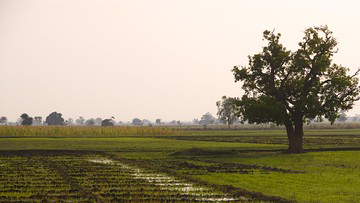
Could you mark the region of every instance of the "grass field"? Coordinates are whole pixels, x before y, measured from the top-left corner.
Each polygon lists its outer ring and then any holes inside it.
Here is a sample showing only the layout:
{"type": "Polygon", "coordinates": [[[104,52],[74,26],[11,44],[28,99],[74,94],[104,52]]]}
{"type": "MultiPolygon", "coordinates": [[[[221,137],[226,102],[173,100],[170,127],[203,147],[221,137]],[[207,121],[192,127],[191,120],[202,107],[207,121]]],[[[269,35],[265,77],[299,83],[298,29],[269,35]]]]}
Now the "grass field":
{"type": "Polygon", "coordinates": [[[88,129],[71,129],[64,127],[37,129],[27,128],[11,129],[15,133],[7,135],[0,126],[0,202],[57,202],[61,201],[80,202],[311,202],[315,203],[360,202],[360,130],[352,129],[328,130],[309,130],[305,132],[306,139],[304,147],[306,152],[301,154],[286,154],[287,142],[285,132],[281,130],[188,131],[180,132],[169,129],[115,129],[100,128],[88,129]],[[87,133],[70,135],[77,130],[87,133]],[[91,136],[90,131],[99,133],[91,136]],[[26,131],[24,136],[18,133],[26,131]],[[131,135],[130,131],[137,133],[131,135]],[[63,136],[61,131],[66,131],[63,136]],[[118,134],[112,133],[117,130],[118,134]]]}

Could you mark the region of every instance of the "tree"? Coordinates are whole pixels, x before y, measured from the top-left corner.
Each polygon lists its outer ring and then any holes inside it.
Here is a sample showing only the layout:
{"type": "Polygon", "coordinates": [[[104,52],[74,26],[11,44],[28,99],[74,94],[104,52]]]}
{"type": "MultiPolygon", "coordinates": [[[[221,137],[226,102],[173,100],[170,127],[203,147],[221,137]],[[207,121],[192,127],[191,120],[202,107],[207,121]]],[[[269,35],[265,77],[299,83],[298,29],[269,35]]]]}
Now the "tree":
{"type": "Polygon", "coordinates": [[[21,124],[24,125],[32,125],[33,121],[33,118],[31,117],[29,117],[29,115],[25,113],[24,113],[20,116],[22,120],[21,124]]]}
{"type": "Polygon", "coordinates": [[[101,125],[102,121],[102,118],[99,117],[95,119],[95,124],[97,125],[101,125]]]}
{"type": "Polygon", "coordinates": [[[1,117],[0,118],[0,124],[2,124],[2,125],[7,123],[8,120],[7,117],[3,116],[1,117]]]}
{"type": "Polygon", "coordinates": [[[216,119],[211,113],[208,112],[206,113],[202,116],[200,122],[199,120],[199,124],[205,125],[212,124],[214,123],[216,119]]]}
{"type": "Polygon", "coordinates": [[[72,118],[68,118],[66,122],[66,125],[73,125],[74,121],[74,119],[72,118]]]}
{"type": "Polygon", "coordinates": [[[347,120],[347,116],[345,112],[346,111],[341,111],[339,116],[337,120],[337,121],[341,122],[345,122],[347,120]]]}
{"type": "Polygon", "coordinates": [[[156,119],[155,123],[158,125],[161,125],[161,119],[156,119]]]}
{"type": "Polygon", "coordinates": [[[234,123],[237,119],[238,110],[235,104],[236,104],[236,99],[234,98],[227,98],[225,95],[224,97],[223,95],[222,100],[216,102],[217,108],[218,106],[218,111],[217,113],[219,120],[223,123],[228,125],[228,128],[230,128],[230,125],[234,123]]]}
{"type": "Polygon", "coordinates": [[[356,122],[359,121],[359,115],[357,114],[352,118],[352,122],[356,122]]]}
{"type": "Polygon", "coordinates": [[[142,121],[142,125],[152,125],[150,120],[146,119],[143,119],[142,121]]]}
{"type": "Polygon", "coordinates": [[[40,116],[36,116],[35,115],[34,120],[35,125],[42,125],[42,117],[40,116]]]}
{"type": "Polygon", "coordinates": [[[64,120],[65,122],[64,118],[63,118],[61,113],[53,112],[47,116],[45,122],[46,123],[48,124],[46,125],[63,125],[65,124],[64,120]]]}
{"type": "Polygon", "coordinates": [[[94,126],[95,124],[95,119],[93,118],[91,118],[85,121],[85,125],[90,126],[94,126]]]}
{"type": "Polygon", "coordinates": [[[140,119],[136,118],[135,117],[132,121],[132,124],[135,125],[143,125],[142,121],[140,119]]]}
{"type": "Polygon", "coordinates": [[[77,125],[80,125],[81,126],[85,124],[85,120],[83,116],[81,116],[77,119],[75,120],[77,121],[75,121],[77,125]]]}
{"type": "Polygon", "coordinates": [[[199,125],[199,121],[196,117],[195,119],[193,119],[192,123],[197,125],[198,123],[199,125]]]}
{"type": "Polygon", "coordinates": [[[101,122],[101,126],[114,126],[114,123],[112,119],[105,119],[101,122]]]}
{"type": "Polygon", "coordinates": [[[299,48],[294,52],[288,51],[279,41],[281,35],[270,31],[264,31],[263,36],[268,43],[260,53],[249,57],[249,66],[235,66],[232,71],[235,78],[235,82],[242,81],[245,94],[237,101],[237,105],[240,109],[239,113],[242,117],[242,120],[246,120],[250,123],[265,123],[272,122],[278,125],[285,125],[289,142],[289,152],[296,153],[302,151],[303,131],[303,123],[308,122],[316,118],[320,121],[324,118],[328,119],[332,123],[338,118],[340,110],[346,110],[351,109],[355,101],[359,100],[358,78],[354,77],[359,73],[359,69],[353,76],[347,75],[349,69],[337,64],[332,63],[333,54],[337,52],[336,46],[337,42],[326,25],[321,27],[315,27],[306,29],[304,39],[298,44],[299,48]]]}

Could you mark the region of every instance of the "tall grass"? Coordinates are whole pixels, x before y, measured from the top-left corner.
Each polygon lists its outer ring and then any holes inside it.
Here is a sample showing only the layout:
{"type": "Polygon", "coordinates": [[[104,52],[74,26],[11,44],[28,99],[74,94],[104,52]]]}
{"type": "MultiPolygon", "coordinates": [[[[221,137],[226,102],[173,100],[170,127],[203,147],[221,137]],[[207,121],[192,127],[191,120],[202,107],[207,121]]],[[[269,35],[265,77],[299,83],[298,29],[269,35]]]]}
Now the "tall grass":
{"type": "Polygon", "coordinates": [[[116,126],[114,127],[88,126],[28,126],[0,126],[0,137],[32,137],[30,136],[39,137],[106,137],[129,136],[145,136],[168,135],[178,135],[182,132],[169,128],[145,127],[124,127],[116,126]]]}

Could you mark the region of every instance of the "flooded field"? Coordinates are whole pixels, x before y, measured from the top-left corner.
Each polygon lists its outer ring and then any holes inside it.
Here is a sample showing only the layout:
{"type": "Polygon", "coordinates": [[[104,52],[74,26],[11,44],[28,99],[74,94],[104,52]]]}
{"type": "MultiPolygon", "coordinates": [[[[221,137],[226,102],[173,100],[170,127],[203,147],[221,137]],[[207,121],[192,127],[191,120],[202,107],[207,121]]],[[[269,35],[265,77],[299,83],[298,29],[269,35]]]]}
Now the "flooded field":
{"type": "Polygon", "coordinates": [[[233,202],[239,200],[247,200],[244,198],[233,198],[228,196],[224,194],[217,193],[212,190],[211,189],[199,186],[195,186],[194,184],[185,182],[165,174],[155,173],[146,170],[128,166],[128,165],[120,163],[120,162],[101,157],[97,157],[95,158],[87,160],[94,163],[108,164],[120,166],[121,170],[128,171],[131,178],[138,180],[142,180],[146,182],[155,186],[158,186],[160,190],[167,194],[173,193],[177,193],[178,196],[186,197],[187,199],[191,199],[197,201],[204,202],[233,202]]]}
{"type": "Polygon", "coordinates": [[[247,202],[246,198],[235,198],[210,188],[186,181],[176,177],[154,171],[149,168],[130,165],[110,158],[100,154],[70,154],[61,154],[61,152],[43,154],[39,153],[31,154],[2,154],[0,157],[0,202],[247,202]]]}

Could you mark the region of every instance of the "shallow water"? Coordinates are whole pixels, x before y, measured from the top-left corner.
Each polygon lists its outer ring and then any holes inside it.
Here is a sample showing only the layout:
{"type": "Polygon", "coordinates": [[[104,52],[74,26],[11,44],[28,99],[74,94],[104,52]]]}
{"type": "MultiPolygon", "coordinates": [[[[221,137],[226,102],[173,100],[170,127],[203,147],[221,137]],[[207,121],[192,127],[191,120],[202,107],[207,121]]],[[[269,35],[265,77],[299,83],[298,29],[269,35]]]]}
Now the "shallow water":
{"type": "Polygon", "coordinates": [[[165,192],[168,191],[177,191],[181,195],[189,195],[193,198],[198,201],[223,202],[232,202],[240,200],[247,200],[244,198],[237,198],[229,197],[228,195],[212,191],[210,188],[203,187],[192,184],[170,176],[166,174],[154,173],[147,170],[142,169],[130,166],[117,161],[106,158],[102,158],[96,157],[97,158],[88,159],[87,161],[95,163],[104,164],[110,164],[119,166],[124,169],[130,171],[131,176],[135,179],[140,179],[157,186],[160,187],[160,190],[165,192]]]}
{"type": "Polygon", "coordinates": [[[91,159],[87,160],[90,162],[97,163],[107,164],[111,164],[115,162],[109,159],[103,158],[100,159],[100,158],[96,159],[91,159]]]}

